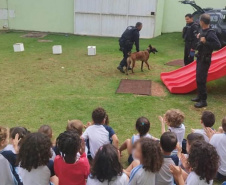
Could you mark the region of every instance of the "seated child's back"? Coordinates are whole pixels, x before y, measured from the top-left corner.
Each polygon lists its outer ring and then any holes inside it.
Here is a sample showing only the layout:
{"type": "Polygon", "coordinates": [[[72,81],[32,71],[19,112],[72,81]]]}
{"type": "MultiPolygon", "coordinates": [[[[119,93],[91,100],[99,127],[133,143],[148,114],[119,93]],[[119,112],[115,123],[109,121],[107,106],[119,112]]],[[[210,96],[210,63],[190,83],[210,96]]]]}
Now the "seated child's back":
{"type": "Polygon", "coordinates": [[[129,185],[155,185],[155,181],[156,173],[159,172],[162,166],[163,160],[161,150],[158,142],[152,139],[148,138],[142,138],[136,142],[134,148],[135,146],[134,154],[135,158],[139,160],[141,164],[131,170],[130,177],[129,185]]]}
{"type": "Polygon", "coordinates": [[[21,177],[24,185],[29,185],[33,184],[42,185],[49,185],[50,183],[50,177],[55,175],[54,174],[53,165],[53,161],[50,161],[51,155],[52,155],[50,150],[51,144],[49,137],[41,133],[32,133],[27,135],[21,145],[18,156],[18,162],[20,165],[19,174],[21,177]]]}
{"type": "Polygon", "coordinates": [[[106,144],[108,144],[112,142],[112,136],[116,135],[115,134],[114,130],[110,127],[106,125],[104,125],[105,121],[106,113],[104,109],[102,108],[98,108],[94,110],[92,114],[92,117],[94,124],[88,127],[85,131],[82,136],[84,139],[89,141],[89,148],[91,153],[91,157],[94,158],[96,153],[100,147],[106,144]]]}
{"type": "MultiPolygon", "coordinates": [[[[184,113],[177,109],[172,109],[167,111],[164,117],[164,120],[161,116],[162,128],[162,135],[165,131],[165,121],[168,126],[168,131],[173,132],[176,134],[179,145],[182,147],[182,143],[184,138],[185,132],[185,127],[183,123],[184,121],[184,113]]],[[[174,153],[178,151],[176,150],[174,150],[174,153]]]]}
{"type": "Polygon", "coordinates": [[[206,142],[209,142],[209,138],[208,138],[204,129],[207,127],[208,127],[212,128],[215,123],[215,116],[212,112],[208,111],[204,111],[202,114],[201,120],[201,124],[203,128],[201,129],[194,129],[194,133],[198,133],[202,135],[203,135],[204,138],[206,142]]]}
{"type": "Polygon", "coordinates": [[[74,131],[66,131],[63,133],[61,133],[57,139],[56,145],[61,154],[61,155],[56,156],[54,163],[54,168],[56,175],[59,179],[59,185],[84,185],[86,184],[86,180],[89,174],[90,170],[90,168],[88,160],[84,151],[85,151],[85,145],[84,141],[80,139],[80,137],[78,133],[74,131]],[[77,154],[80,150],[80,156],[79,158],[77,154]]]}
{"type": "Polygon", "coordinates": [[[220,158],[220,166],[218,170],[218,176],[219,180],[222,179],[226,180],[226,116],[222,121],[222,126],[224,133],[218,134],[214,134],[210,140],[210,144],[211,144],[215,147],[220,158]]]}
{"type": "Polygon", "coordinates": [[[169,166],[171,165],[175,165],[173,160],[171,158],[171,152],[176,148],[177,142],[177,137],[175,133],[171,132],[167,132],[163,133],[160,139],[160,143],[162,150],[164,160],[161,169],[156,175],[156,184],[154,185],[170,185],[174,184],[174,181],[172,173],[170,171],[169,166]]]}

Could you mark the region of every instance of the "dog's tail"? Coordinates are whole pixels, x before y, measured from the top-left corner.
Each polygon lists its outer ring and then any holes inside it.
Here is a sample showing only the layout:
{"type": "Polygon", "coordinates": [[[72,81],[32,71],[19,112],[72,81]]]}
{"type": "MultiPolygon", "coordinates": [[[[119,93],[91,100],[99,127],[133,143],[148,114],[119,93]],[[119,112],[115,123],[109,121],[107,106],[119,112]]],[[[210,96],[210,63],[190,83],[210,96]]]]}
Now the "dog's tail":
{"type": "Polygon", "coordinates": [[[128,52],[128,57],[132,56],[131,55],[131,52],[128,52]]]}

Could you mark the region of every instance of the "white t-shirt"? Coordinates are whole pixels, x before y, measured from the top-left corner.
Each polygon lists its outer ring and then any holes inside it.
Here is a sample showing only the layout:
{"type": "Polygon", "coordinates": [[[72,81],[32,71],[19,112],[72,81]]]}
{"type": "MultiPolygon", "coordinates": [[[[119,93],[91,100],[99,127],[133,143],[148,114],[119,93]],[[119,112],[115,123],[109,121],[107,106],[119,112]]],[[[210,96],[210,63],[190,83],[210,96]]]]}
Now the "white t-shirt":
{"type": "Polygon", "coordinates": [[[8,144],[4,149],[4,151],[11,151],[15,154],[16,154],[15,150],[12,144],[8,144]]]}
{"type": "Polygon", "coordinates": [[[209,143],[209,139],[208,136],[207,136],[205,131],[203,130],[205,129],[196,129],[195,128],[194,133],[197,133],[203,135],[204,138],[207,143],[209,143]]]}
{"type": "MultiPolygon", "coordinates": [[[[168,127],[168,130],[175,133],[177,137],[178,142],[182,148],[182,143],[184,138],[185,132],[185,128],[184,124],[182,124],[178,127],[168,127]]],[[[171,153],[173,154],[177,154],[178,151],[176,149],[171,153]]]]}
{"type": "Polygon", "coordinates": [[[9,161],[2,155],[0,153],[0,179],[1,185],[16,185],[18,184],[15,178],[12,173],[12,170],[11,170],[9,161]]]}
{"type": "Polygon", "coordinates": [[[209,184],[205,181],[207,180],[200,180],[200,178],[195,172],[191,172],[188,176],[186,181],[185,184],[186,185],[211,185],[213,184],[213,180],[211,180],[209,184]]]}
{"type": "Polygon", "coordinates": [[[171,156],[166,156],[165,158],[164,156],[164,161],[160,171],[156,174],[155,185],[174,185],[174,179],[172,173],[170,171],[169,166],[171,165],[175,165],[174,161],[169,157],[171,156]]]}
{"type": "Polygon", "coordinates": [[[216,148],[217,152],[220,157],[220,166],[218,170],[219,173],[225,176],[226,176],[226,134],[214,134],[211,139],[210,141],[210,145],[211,144],[216,148]]]}
{"type": "Polygon", "coordinates": [[[178,127],[168,127],[168,128],[170,131],[175,133],[177,137],[178,142],[182,148],[182,143],[184,138],[185,132],[185,128],[184,124],[182,124],[178,127]]]}
{"type": "Polygon", "coordinates": [[[129,185],[155,185],[155,177],[156,175],[154,173],[150,172],[144,170],[142,165],[140,165],[136,167],[131,171],[129,185]]]}
{"type": "Polygon", "coordinates": [[[110,182],[107,181],[101,182],[97,179],[93,179],[89,177],[91,176],[89,176],[87,181],[87,185],[128,185],[128,179],[127,175],[123,173],[122,176],[118,176],[113,180],[110,182]]]}
{"type": "MultiPolygon", "coordinates": [[[[133,134],[133,138],[132,136],[131,141],[132,145],[138,140],[140,139],[140,135],[138,134],[134,135],[133,134]]],[[[154,138],[149,134],[148,133],[142,137],[145,138],[147,137],[148,138],[154,138]]],[[[134,149],[132,149],[132,155],[133,159],[135,159],[134,154],[134,149]]]]}
{"type": "MultiPolygon", "coordinates": [[[[131,139],[133,145],[137,140],[141,139],[140,138],[140,134],[135,134],[137,135],[133,135],[133,136],[131,139]]],[[[147,137],[148,138],[153,138],[148,132],[147,134],[142,137],[145,138],[147,137]]]]}
{"type": "Polygon", "coordinates": [[[18,173],[22,179],[24,185],[49,185],[50,183],[50,178],[51,174],[49,168],[46,166],[40,166],[36,169],[32,169],[29,173],[27,170],[20,167],[18,173]]]}
{"type": "Polygon", "coordinates": [[[92,158],[94,158],[96,153],[100,147],[106,144],[109,144],[110,142],[111,137],[115,134],[112,128],[108,126],[99,124],[94,124],[96,125],[89,126],[85,131],[82,136],[85,140],[89,140],[90,153],[91,153],[92,158]]]}

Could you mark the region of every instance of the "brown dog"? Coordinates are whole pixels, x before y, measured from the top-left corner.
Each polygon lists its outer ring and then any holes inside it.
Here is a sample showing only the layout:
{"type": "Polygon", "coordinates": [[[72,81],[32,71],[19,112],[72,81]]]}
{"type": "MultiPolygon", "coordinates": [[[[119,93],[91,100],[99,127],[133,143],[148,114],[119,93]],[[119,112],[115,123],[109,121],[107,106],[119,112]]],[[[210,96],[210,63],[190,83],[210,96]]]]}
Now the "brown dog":
{"type": "Polygon", "coordinates": [[[155,54],[155,53],[159,51],[155,50],[157,49],[155,48],[150,45],[149,45],[147,49],[145,51],[141,51],[127,54],[129,55],[127,59],[126,75],[127,74],[128,76],[128,70],[131,64],[132,64],[132,73],[134,73],[133,68],[134,70],[135,62],[139,60],[140,61],[142,61],[141,68],[142,73],[143,71],[143,63],[146,63],[146,66],[147,64],[149,71],[150,69],[148,62],[149,57],[151,52],[155,54]]]}

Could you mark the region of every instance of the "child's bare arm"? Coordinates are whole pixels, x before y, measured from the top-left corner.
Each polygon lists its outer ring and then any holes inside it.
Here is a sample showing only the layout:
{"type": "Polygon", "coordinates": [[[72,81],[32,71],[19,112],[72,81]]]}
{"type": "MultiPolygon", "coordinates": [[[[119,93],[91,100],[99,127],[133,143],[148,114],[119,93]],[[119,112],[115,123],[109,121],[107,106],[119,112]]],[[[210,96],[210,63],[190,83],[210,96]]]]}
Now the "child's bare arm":
{"type": "Polygon", "coordinates": [[[161,123],[161,129],[162,135],[165,131],[166,133],[165,126],[165,122],[163,117],[161,116],[159,116],[159,119],[161,123]]]}
{"type": "Polygon", "coordinates": [[[184,185],[185,183],[183,176],[183,173],[181,168],[173,165],[170,165],[170,172],[173,174],[174,178],[178,185],[184,185]]]}
{"type": "Polygon", "coordinates": [[[112,137],[114,147],[115,146],[118,150],[119,145],[119,141],[117,135],[115,133],[112,137]]]}

